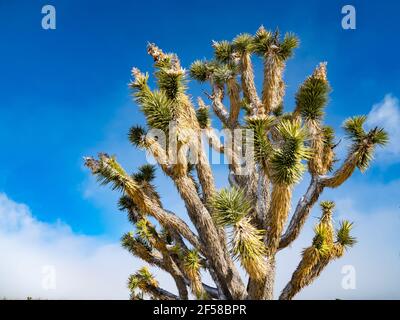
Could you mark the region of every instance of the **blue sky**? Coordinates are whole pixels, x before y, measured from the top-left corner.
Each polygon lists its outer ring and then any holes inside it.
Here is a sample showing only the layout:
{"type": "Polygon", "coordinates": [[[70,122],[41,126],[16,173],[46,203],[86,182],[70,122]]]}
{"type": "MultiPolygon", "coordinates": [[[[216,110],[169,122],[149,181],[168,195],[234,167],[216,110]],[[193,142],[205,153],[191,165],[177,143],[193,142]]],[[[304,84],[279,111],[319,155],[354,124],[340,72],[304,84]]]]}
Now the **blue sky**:
{"type": "MultiPolygon", "coordinates": [[[[155,42],[167,51],[175,51],[186,68],[196,59],[211,56],[211,40],[231,39],[240,32],[254,33],[261,24],[268,28],[295,32],[301,40],[301,45],[287,65],[285,76],[288,87],[285,102],[287,110],[293,107],[293,96],[299,85],[320,61],[328,61],[328,77],[333,89],[327,111],[327,122],[337,128],[346,117],[357,114],[367,114],[390,93],[393,100],[390,104],[397,111],[396,97],[400,97],[399,24],[400,3],[395,1],[199,1],[67,1],[14,0],[0,2],[0,144],[1,148],[0,169],[0,191],[17,203],[26,203],[37,220],[51,224],[59,220],[70,226],[74,233],[116,241],[128,227],[124,215],[117,212],[114,201],[117,197],[104,187],[98,187],[82,164],[82,157],[104,151],[117,154],[123,164],[131,170],[144,162],[144,155],[134,150],[127,141],[127,130],[134,124],[144,121],[130,97],[127,85],[130,79],[130,69],[134,66],[151,73],[151,60],[144,51],[147,41],[155,42]],[[41,7],[46,4],[53,4],[57,11],[57,30],[43,30],[41,26],[41,7]],[[343,30],[341,26],[341,7],[346,4],[355,5],[357,15],[357,30],[343,30]]],[[[400,171],[399,152],[385,152],[365,175],[355,174],[354,184],[349,184],[343,192],[351,192],[366,185],[381,186],[394,196],[390,199],[368,197],[368,190],[353,197],[362,201],[359,210],[380,204],[394,208],[399,205],[394,199],[400,194],[395,190],[400,171]]],[[[164,178],[159,177],[160,190],[168,207],[182,208],[164,178]]],[[[203,87],[192,83],[191,92],[194,97],[200,94],[203,87]]],[[[218,185],[225,185],[222,173],[218,172],[218,185]]],[[[255,64],[260,79],[260,63],[255,64]]]]}

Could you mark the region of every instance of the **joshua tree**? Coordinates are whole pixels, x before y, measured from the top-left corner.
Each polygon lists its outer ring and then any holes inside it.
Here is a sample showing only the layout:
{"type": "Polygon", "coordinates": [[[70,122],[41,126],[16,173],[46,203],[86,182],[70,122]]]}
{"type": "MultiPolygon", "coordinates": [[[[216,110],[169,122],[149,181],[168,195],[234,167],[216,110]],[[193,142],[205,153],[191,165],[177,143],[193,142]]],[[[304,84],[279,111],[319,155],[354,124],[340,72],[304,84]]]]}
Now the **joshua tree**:
{"type": "MultiPolygon", "coordinates": [[[[388,137],[384,130],[378,127],[366,132],[363,127],[366,117],[358,116],[345,120],[343,127],[352,144],[343,163],[336,163],[334,130],[324,123],[324,111],[330,89],[327,79],[326,63],[319,64],[297,91],[293,112],[284,112],[283,101],[285,90],[283,75],[285,64],[298,44],[298,39],[291,32],[283,36],[260,27],[255,35],[241,34],[231,41],[212,42],[215,54],[212,60],[195,61],[187,74],[176,55],[165,53],[153,43],[148,45],[147,52],[154,60],[155,75],[157,89],[150,89],[149,75],[134,68],[130,85],[135,101],[147,120],[147,128],[133,126],[129,133],[129,139],[135,147],[143,149],[154,158],[162,172],[170,178],[184,202],[187,215],[195,229],[190,228],[183,212],[175,213],[164,207],[153,183],[157,166],[146,164],[130,175],[120,166],[115,158],[103,153],[97,158],[85,158],[86,164],[100,181],[122,192],[119,202],[120,209],[126,211],[130,220],[135,226],[135,232],[122,236],[122,246],[147,263],[169,273],[176,283],[177,295],[159,287],[158,283],[145,266],[130,277],[131,299],[189,299],[191,293],[199,299],[273,299],[276,254],[287,247],[296,239],[324,189],[340,187],[357,169],[365,171],[370,163],[375,147],[387,143],[388,137]],[[229,187],[222,190],[216,189],[207,147],[226,156],[229,187]],[[210,91],[205,93],[210,106],[198,97],[196,109],[187,90],[188,76],[210,87],[210,91]],[[292,191],[307,170],[311,183],[291,213],[292,191]],[[252,64],[252,55],[261,57],[263,64],[263,83],[260,96],[256,88],[252,64]],[[224,143],[211,124],[210,108],[224,129],[224,143]],[[207,272],[214,283],[205,284],[203,278],[207,272]]],[[[280,295],[279,299],[291,299],[303,288],[315,280],[330,262],[342,256],[356,241],[351,235],[352,223],[342,220],[335,230],[332,220],[334,202],[322,201],[321,205],[321,217],[314,229],[315,235],[309,247],[304,249],[298,266],[280,295]]]]}

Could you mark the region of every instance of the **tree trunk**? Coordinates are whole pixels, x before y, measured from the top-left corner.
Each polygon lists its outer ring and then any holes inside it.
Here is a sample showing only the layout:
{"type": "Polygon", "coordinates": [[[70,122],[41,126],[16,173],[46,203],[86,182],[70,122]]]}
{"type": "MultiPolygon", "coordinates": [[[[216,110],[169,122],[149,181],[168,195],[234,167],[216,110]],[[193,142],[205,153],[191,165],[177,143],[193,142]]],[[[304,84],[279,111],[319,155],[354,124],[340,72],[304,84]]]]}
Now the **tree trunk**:
{"type": "Polygon", "coordinates": [[[248,288],[248,298],[251,300],[272,300],[273,298],[274,285],[275,275],[275,261],[273,258],[272,261],[265,261],[268,268],[265,278],[261,280],[257,280],[252,278],[249,279],[248,288]]]}
{"type": "Polygon", "coordinates": [[[209,212],[199,198],[192,181],[186,175],[175,179],[178,190],[185,202],[191,220],[198,230],[199,235],[204,245],[208,250],[204,253],[209,261],[217,276],[219,281],[223,287],[222,288],[224,295],[229,299],[244,299],[246,296],[245,288],[237,270],[233,263],[232,259],[228,258],[228,254],[221,244],[218,231],[213,222],[209,212]]]}

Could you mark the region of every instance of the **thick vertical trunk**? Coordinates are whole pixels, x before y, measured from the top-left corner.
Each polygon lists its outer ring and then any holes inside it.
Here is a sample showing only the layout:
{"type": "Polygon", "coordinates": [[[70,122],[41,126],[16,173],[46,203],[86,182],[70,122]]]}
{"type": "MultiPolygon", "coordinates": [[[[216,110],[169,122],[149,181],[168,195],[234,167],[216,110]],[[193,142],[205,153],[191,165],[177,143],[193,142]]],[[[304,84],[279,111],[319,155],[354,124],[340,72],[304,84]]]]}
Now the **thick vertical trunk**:
{"type": "Polygon", "coordinates": [[[239,274],[232,260],[228,256],[228,254],[220,241],[220,237],[217,229],[213,222],[210,214],[198,196],[197,192],[190,178],[186,176],[182,176],[174,179],[179,192],[184,200],[190,217],[197,229],[202,242],[207,251],[204,253],[215,273],[222,288],[224,295],[229,299],[244,299],[246,296],[246,291],[239,274]]]}
{"type": "Polygon", "coordinates": [[[263,299],[266,300],[273,300],[274,296],[275,273],[275,259],[274,257],[270,263],[270,269],[268,273],[267,274],[265,282],[264,293],[263,299]]]}
{"type": "Polygon", "coordinates": [[[253,300],[272,300],[274,291],[275,273],[275,262],[274,258],[270,260],[267,260],[266,265],[268,269],[264,278],[260,280],[257,280],[253,278],[249,279],[247,290],[248,290],[248,299],[253,300]]]}
{"type": "Polygon", "coordinates": [[[178,290],[180,300],[188,300],[188,292],[186,284],[183,276],[172,275],[173,277],[178,290]]]}

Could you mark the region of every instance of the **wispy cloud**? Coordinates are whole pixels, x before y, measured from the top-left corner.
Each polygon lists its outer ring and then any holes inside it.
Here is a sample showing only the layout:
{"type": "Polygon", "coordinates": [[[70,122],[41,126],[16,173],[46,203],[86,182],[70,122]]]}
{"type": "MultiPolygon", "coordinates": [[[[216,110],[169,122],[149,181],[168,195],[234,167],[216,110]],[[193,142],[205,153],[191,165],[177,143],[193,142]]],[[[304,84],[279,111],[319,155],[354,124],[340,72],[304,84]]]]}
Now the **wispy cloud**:
{"type": "Polygon", "coordinates": [[[367,126],[372,127],[379,126],[385,128],[389,134],[390,141],[388,146],[377,151],[377,158],[386,162],[390,162],[392,163],[400,161],[400,107],[398,98],[390,94],[387,94],[382,101],[374,105],[368,115],[367,126]]]}
{"type": "MultiPolygon", "coordinates": [[[[355,223],[353,233],[357,238],[358,242],[354,247],[347,251],[343,257],[331,263],[316,281],[299,294],[296,299],[400,299],[400,236],[398,232],[400,228],[400,211],[398,201],[400,194],[400,179],[386,184],[384,183],[366,184],[359,180],[347,182],[341,189],[329,191],[322,199],[334,200],[336,204],[335,212],[333,217],[336,224],[341,220],[346,219],[355,223]],[[344,267],[349,265],[355,268],[355,289],[345,289],[342,285],[346,274],[342,273],[344,267]]],[[[313,224],[317,223],[317,217],[321,214],[317,205],[310,216],[303,232],[290,248],[278,254],[277,265],[278,271],[276,283],[276,295],[281,290],[290,278],[291,274],[299,262],[302,249],[309,246],[313,237],[312,228],[313,224]]]]}
{"type": "MultiPolygon", "coordinates": [[[[99,237],[91,237],[74,233],[69,226],[59,222],[52,224],[41,222],[34,218],[27,206],[13,201],[4,194],[0,193],[0,298],[19,299],[24,299],[29,296],[44,299],[126,299],[130,296],[126,286],[127,277],[144,263],[130,256],[118,243],[108,243],[99,237]]],[[[164,286],[172,287],[171,280],[168,275],[157,271],[157,277],[164,286]]]]}
{"type": "MultiPolygon", "coordinates": [[[[353,233],[357,238],[358,242],[354,247],[347,251],[343,257],[333,262],[326,268],[315,282],[301,292],[295,299],[400,299],[400,243],[398,233],[400,226],[400,215],[396,207],[392,209],[377,205],[372,213],[358,209],[364,206],[356,199],[341,192],[330,198],[336,202],[336,208],[334,218],[336,224],[343,219],[347,219],[356,223],[353,233]],[[345,266],[350,266],[354,271],[355,288],[350,288],[342,285],[349,273],[345,266]]],[[[308,222],[303,233],[294,243],[292,247],[279,254],[277,262],[278,273],[276,283],[276,295],[285,286],[300,259],[301,250],[310,245],[312,237],[312,225],[318,221],[312,216],[319,216],[319,211],[315,210],[308,222]]],[[[379,186],[370,186],[372,190],[379,186]]]]}
{"type": "MultiPolygon", "coordinates": [[[[59,222],[52,224],[41,222],[34,218],[26,205],[15,203],[4,194],[0,194],[0,297],[15,298],[29,297],[48,299],[126,299],[129,295],[126,285],[128,275],[144,264],[132,257],[122,249],[118,243],[108,243],[99,237],[91,237],[74,233],[69,226],[59,222]],[[55,270],[56,289],[46,288],[49,266],[55,270]]],[[[347,252],[344,257],[330,264],[318,279],[296,297],[300,299],[356,299],[375,298],[389,299],[400,298],[400,251],[399,242],[400,217],[397,206],[392,203],[385,207],[377,202],[359,204],[370,194],[382,195],[380,190],[395,189],[400,184],[400,180],[387,186],[381,184],[357,186],[357,182],[347,186],[354,191],[350,197],[347,188],[329,197],[337,202],[335,217],[336,222],[345,218],[355,222],[354,232],[359,241],[356,246],[347,252]],[[356,289],[346,291],[342,286],[343,277],[342,268],[347,265],[353,266],[356,272],[356,289]],[[368,205],[371,210],[364,210],[368,205]]],[[[295,241],[292,247],[278,254],[277,267],[276,295],[283,288],[299,261],[301,250],[312,242],[312,225],[317,221],[314,217],[320,215],[316,207],[299,239],[295,241]]],[[[164,288],[176,292],[172,279],[161,270],[152,270],[164,288]]]]}

